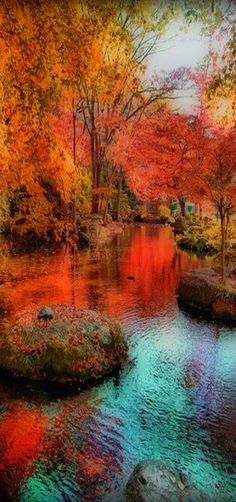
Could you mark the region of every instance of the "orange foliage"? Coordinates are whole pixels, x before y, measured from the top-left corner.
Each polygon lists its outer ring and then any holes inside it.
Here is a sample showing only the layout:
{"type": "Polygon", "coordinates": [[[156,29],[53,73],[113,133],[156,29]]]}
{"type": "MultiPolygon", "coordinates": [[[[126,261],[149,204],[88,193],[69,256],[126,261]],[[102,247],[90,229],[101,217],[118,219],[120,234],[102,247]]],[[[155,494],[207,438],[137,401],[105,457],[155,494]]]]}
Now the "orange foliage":
{"type": "MultiPolygon", "coordinates": [[[[164,102],[192,76],[183,69],[176,70],[165,78],[157,75],[147,86],[144,78],[145,60],[152,51],[152,36],[155,29],[157,37],[163,33],[172,14],[167,6],[160,9],[157,23],[153,12],[151,0],[146,0],[143,5],[125,1],[115,3],[110,0],[104,5],[97,1],[77,2],[68,0],[59,3],[42,0],[38,6],[36,2],[17,2],[10,0],[0,4],[1,41],[0,84],[0,160],[1,190],[6,194],[9,205],[9,215],[8,230],[21,234],[35,233],[43,238],[70,239],[76,218],[72,218],[72,209],[77,206],[78,212],[89,211],[91,198],[94,213],[100,210],[99,200],[107,187],[111,191],[122,171],[130,188],[142,199],[152,199],[168,196],[199,195],[199,185],[194,173],[202,162],[196,160],[201,135],[192,118],[168,110],[164,102]]],[[[201,127],[214,124],[208,105],[209,80],[203,71],[194,76],[202,101],[201,127]]],[[[204,155],[207,158],[207,138],[205,138],[204,155]]]]}

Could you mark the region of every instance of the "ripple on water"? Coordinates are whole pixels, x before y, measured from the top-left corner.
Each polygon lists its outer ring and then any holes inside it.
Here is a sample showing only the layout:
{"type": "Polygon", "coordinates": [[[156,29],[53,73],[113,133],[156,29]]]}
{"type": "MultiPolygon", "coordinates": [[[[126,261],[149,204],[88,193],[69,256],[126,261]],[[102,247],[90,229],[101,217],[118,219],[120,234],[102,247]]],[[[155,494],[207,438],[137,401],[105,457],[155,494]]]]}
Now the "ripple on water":
{"type": "Polygon", "coordinates": [[[129,344],[129,362],[117,376],[106,379],[92,389],[64,394],[58,389],[40,388],[34,389],[14,388],[2,380],[0,384],[0,447],[1,451],[0,472],[1,483],[10,493],[12,500],[30,501],[112,501],[118,499],[132,470],[140,460],[151,458],[168,459],[202,487],[216,501],[235,502],[236,498],[236,330],[196,318],[190,314],[181,312],[176,303],[175,291],[181,271],[191,267],[202,266],[203,262],[176,249],[170,228],[146,227],[129,228],[102,256],[85,252],[76,257],[58,253],[44,260],[32,257],[22,261],[17,257],[14,266],[21,267],[24,273],[31,267],[48,272],[46,276],[4,287],[4,294],[12,309],[23,310],[28,307],[29,299],[35,307],[51,303],[74,303],[83,307],[107,310],[121,321],[129,344]],[[135,284],[125,278],[131,273],[136,276],[135,284]]]}

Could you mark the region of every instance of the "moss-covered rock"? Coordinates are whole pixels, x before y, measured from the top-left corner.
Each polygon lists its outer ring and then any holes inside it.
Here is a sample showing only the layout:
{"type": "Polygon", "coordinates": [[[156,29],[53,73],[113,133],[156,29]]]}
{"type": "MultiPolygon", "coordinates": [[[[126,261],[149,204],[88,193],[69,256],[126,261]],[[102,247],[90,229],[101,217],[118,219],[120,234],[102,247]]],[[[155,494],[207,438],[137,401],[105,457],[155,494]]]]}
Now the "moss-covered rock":
{"type": "Polygon", "coordinates": [[[222,283],[220,275],[210,269],[200,269],[183,274],[178,289],[178,295],[180,300],[191,307],[208,312],[215,318],[223,320],[228,320],[236,322],[236,289],[234,281],[229,279],[224,283],[222,283]]]}
{"type": "Polygon", "coordinates": [[[127,354],[127,346],[119,324],[110,319],[106,314],[100,314],[93,311],[80,309],[72,306],[53,306],[54,318],[46,321],[38,319],[36,313],[28,313],[13,325],[3,325],[0,336],[0,367],[10,371],[16,376],[25,377],[37,380],[52,380],[64,382],[76,380],[82,382],[100,377],[113,371],[120,366],[127,354]]]}

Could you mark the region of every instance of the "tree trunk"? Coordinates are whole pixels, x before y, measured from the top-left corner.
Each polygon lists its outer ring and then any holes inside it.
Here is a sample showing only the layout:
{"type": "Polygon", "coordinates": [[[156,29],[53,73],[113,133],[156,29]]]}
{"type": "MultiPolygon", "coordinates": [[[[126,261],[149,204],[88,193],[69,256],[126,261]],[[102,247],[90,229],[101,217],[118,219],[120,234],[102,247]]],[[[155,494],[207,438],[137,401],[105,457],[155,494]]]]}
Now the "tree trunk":
{"type": "Polygon", "coordinates": [[[92,188],[94,191],[92,194],[92,213],[95,214],[99,214],[99,195],[96,191],[99,186],[100,181],[98,178],[98,165],[97,152],[95,146],[95,139],[92,134],[91,141],[91,155],[92,169],[93,181],[92,188]]]}
{"type": "Polygon", "coordinates": [[[226,238],[225,231],[225,215],[222,211],[220,216],[221,218],[221,274],[223,282],[225,281],[225,242],[226,238]]]}
{"type": "Polygon", "coordinates": [[[118,186],[117,199],[116,216],[116,221],[119,221],[120,219],[121,200],[122,186],[122,172],[120,171],[118,179],[118,186]]]}
{"type": "Polygon", "coordinates": [[[199,208],[200,221],[201,219],[202,221],[202,206],[200,203],[199,208]]]}
{"type": "Polygon", "coordinates": [[[92,214],[99,214],[99,202],[100,204],[99,198],[99,194],[93,193],[92,196],[92,214]]]}
{"type": "MultiPolygon", "coordinates": [[[[96,190],[98,186],[97,183],[97,161],[96,142],[96,138],[95,117],[94,106],[94,102],[92,99],[91,106],[91,114],[90,118],[91,122],[90,143],[91,160],[92,176],[92,190],[96,190]]],[[[99,197],[97,193],[92,192],[92,213],[97,214],[98,214],[99,206],[99,197]]]]}
{"type": "Polygon", "coordinates": [[[185,217],[185,203],[183,197],[180,197],[178,198],[180,207],[181,215],[183,217],[185,217]]]}
{"type": "Polygon", "coordinates": [[[100,186],[100,171],[98,168],[98,161],[96,153],[97,153],[95,150],[94,154],[93,165],[93,188],[94,192],[92,194],[92,213],[95,214],[99,214],[100,200],[100,195],[96,191],[100,186]]]}
{"type": "Polygon", "coordinates": [[[92,187],[94,191],[92,194],[92,214],[99,214],[99,210],[100,200],[99,193],[96,193],[96,190],[100,187],[101,171],[102,163],[101,165],[102,160],[100,156],[100,147],[96,130],[95,121],[94,107],[94,103],[92,103],[92,111],[91,122],[92,128],[90,136],[91,148],[91,157],[92,171],[93,183],[92,187]]]}
{"type": "MultiPolygon", "coordinates": [[[[72,106],[73,110],[72,111],[73,131],[73,162],[76,170],[76,118],[75,101],[73,97],[72,106]]],[[[73,202],[72,200],[73,207],[72,211],[73,215],[73,222],[75,225],[76,221],[76,181],[75,181],[73,193],[73,202]]]]}
{"type": "Polygon", "coordinates": [[[229,237],[229,229],[230,219],[230,215],[228,211],[226,215],[225,231],[225,239],[227,240],[229,237]]]}

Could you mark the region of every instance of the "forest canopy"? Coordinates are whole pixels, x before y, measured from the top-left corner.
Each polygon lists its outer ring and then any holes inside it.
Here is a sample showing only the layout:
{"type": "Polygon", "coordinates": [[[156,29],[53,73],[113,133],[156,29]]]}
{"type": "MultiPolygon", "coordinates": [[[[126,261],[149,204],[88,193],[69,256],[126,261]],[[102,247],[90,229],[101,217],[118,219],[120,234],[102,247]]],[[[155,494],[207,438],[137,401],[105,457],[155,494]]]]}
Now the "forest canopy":
{"type": "MultiPolygon", "coordinates": [[[[212,0],[172,1],[134,1],[126,0],[101,2],[97,0],[72,1],[68,0],[50,1],[3,0],[0,5],[1,38],[0,85],[0,117],[1,225],[7,233],[24,235],[34,233],[43,238],[59,240],[70,239],[75,232],[78,216],[82,213],[99,213],[107,210],[114,195],[118,197],[124,185],[141,200],[190,196],[194,199],[204,198],[216,202],[208,182],[219,163],[219,156],[227,167],[227,196],[230,200],[230,212],[234,207],[235,167],[232,160],[235,152],[235,72],[234,11],[233,2],[212,0]],[[181,17],[185,26],[198,22],[211,41],[209,53],[203,65],[195,72],[190,68],[177,68],[167,74],[156,74],[150,78],[147,71],[150,59],[171,22],[181,17]],[[198,96],[198,107],[195,113],[187,114],[174,108],[178,93],[187,86],[195,86],[198,96]],[[214,40],[221,40],[224,50],[218,55],[214,40]]],[[[119,200],[116,215],[119,219],[119,200]]]]}

